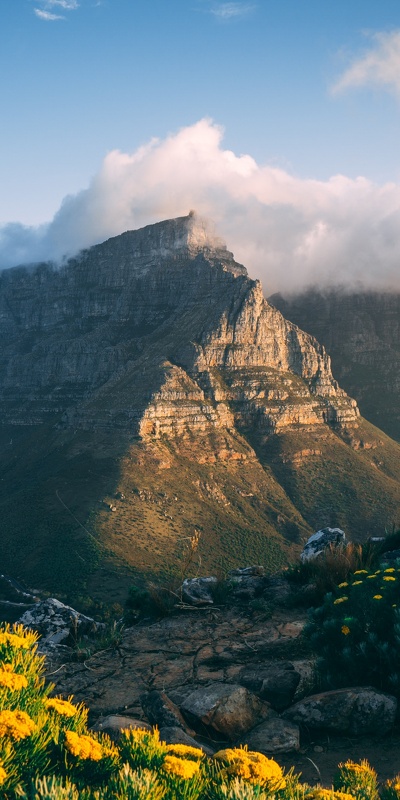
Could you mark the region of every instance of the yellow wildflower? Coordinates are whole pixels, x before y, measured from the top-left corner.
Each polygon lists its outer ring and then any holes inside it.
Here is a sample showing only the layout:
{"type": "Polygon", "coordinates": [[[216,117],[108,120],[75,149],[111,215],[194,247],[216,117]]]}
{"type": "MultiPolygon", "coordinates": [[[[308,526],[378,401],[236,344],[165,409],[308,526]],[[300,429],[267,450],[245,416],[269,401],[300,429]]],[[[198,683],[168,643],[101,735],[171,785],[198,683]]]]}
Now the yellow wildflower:
{"type": "Polygon", "coordinates": [[[386,573],[392,573],[396,571],[395,568],[391,567],[393,568],[388,568],[383,571],[386,573]]]}
{"type": "Polygon", "coordinates": [[[348,582],[343,582],[338,585],[338,588],[343,588],[348,586],[348,582]]]}
{"type": "Polygon", "coordinates": [[[157,728],[152,731],[147,729],[137,728],[129,728],[125,729],[122,729],[122,733],[127,736],[135,742],[141,742],[149,737],[154,743],[159,743],[159,732],[157,728]]]}
{"type": "Polygon", "coordinates": [[[73,704],[60,698],[50,698],[45,701],[45,705],[50,709],[61,715],[68,717],[72,717],[77,714],[78,710],[73,704]]]}
{"type": "Polygon", "coordinates": [[[347,601],[348,599],[347,595],[336,599],[333,604],[339,604],[347,601]]]}
{"type": "Polygon", "coordinates": [[[227,749],[218,752],[214,756],[217,760],[221,760],[228,764],[227,773],[234,776],[239,777],[254,784],[271,784],[273,789],[276,790],[285,788],[286,784],[281,767],[272,759],[270,759],[260,753],[240,748],[227,749]]]}
{"type": "Polygon", "coordinates": [[[375,574],[371,574],[373,575],[369,575],[368,574],[367,579],[374,579],[378,576],[375,574]]]}
{"type": "Polygon", "coordinates": [[[27,679],[24,675],[18,674],[13,672],[13,668],[11,664],[0,664],[0,686],[4,686],[12,691],[19,690],[27,687],[28,683],[27,679]]]}
{"type": "Polygon", "coordinates": [[[352,585],[354,586],[358,585],[362,585],[363,581],[359,580],[358,581],[354,581],[352,585]]]}
{"type": "Polygon", "coordinates": [[[15,740],[19,740],[30,736],[36,729],[36,725],[26,712],[18,710],[14,711],[6,710],[0,711],[0,737],[9,736],[15,740]]]}
{"type": "Polygon", "coordinates": [[[172,755],[167,755],[165,758],[162,766],[165,771],[177,777],[188,780],[192,778],[199,770],[200,766],[199,762],[191,760],[182,759],[172,755]]]}
{"type": "Polygon", "coordinates": [[[348,635],[350,633],[350,629],[347,625],[343,625],[341,629],[341,631],[344,635],[348,635]]]}
{"type": "Polygon", "coordinates": [[[339,769],[344,769],[357,775],[366,775],[374,777],[377,777],[375,770],[370,766],[367,760],[363,759],[360,763],[356,763],[349,760],[344,763],[339,763],[339,769]]]}
{"type": "Polygon", "coordinates": [[[96,740],[90,736],[84,735],[79,736],[75,731],[66,731],[65,738],[65,746],[73,755],[84,760],[100,761],[103,756],[103,750],[101,744],[96,740]]]}
{"type": "Polygon", "coordinates": [[[334,795],[335,800],[354,800],[354,796],[346,792],[336,791],[335,790],[334,795]]]}
{"type": "Polygon", "coordinates": [[[0,764],[0,786],[2,786],[5,782],[7,778],[7,774],[6,772],[0,764]]]}
{"type": "Polygon", "coordinates": [[[335,791],[327,789],[321,787],[317,787],[306,794],[305,800],[354,800],[353,795],[345,792],[335,791]]]}
{"type": "Polygon", "coordinates": [[[373,600],[374,599],[378,600],[383,599],[383,596],[379,594],[377,594],[373,596],[373,600]]]}
{"type": "Polygon", "coordinates": [[[396,581],[396,578],[392,576],[384,576],[383,579],[385,581],[396,581]]]}
{"type": "Polygon", "coordinates": [[[203,758],[204,754],[201,749],[186,745],[182,744],[171,744],[167,746],[167,751],[168,753],[182,758],[197,759],[199,760],[203,758]]]}
{"type": "Polygon", "coordinates": [[[368,574],[368,571],[364,569],[359,569],[361,570],[358,570],[353,573],[354,575],[363,574],[368,574]]]}
{"type": "Polygon", "coordinates": [[[0,632],[0,645],[4,645],[9,646],[20,649],[29,649],[31,645],[28,640],[23,637],[16,634],[11,633],[7,632],[0,632]]]}

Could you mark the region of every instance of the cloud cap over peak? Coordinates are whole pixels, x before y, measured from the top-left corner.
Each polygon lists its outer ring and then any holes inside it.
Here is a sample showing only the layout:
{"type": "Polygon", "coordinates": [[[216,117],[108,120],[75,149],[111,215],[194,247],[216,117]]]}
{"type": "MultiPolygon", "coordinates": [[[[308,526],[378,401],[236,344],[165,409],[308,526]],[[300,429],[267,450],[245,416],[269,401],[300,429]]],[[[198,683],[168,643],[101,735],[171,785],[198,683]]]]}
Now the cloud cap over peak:
{"type": "Polygon", "coordinates": [[[400,289],[400,186],[394,183],[378,186],[361,177],[354,180],[342,175],[335,175],[327,181],[305,180],[268,165],[260,165],[249,155],[238,155],[223,147],[223,129],[207,118],[161,140],[153,139],[129,155],[116,150],[109,153],[87,189],[75,195],[66,197],[52,221],[46,226],[31,229],[14,223],[0,228],[0,267],[43,260],[57,259],[127,230],[186,214],[193,208],[202,216],[214,220],[217,232],[253,277],[261,278],[266,294],[281,290],[299,289],[314,283],[324,286],[340,283],[353,287],[360,284],[367,288],[400,289]]]}

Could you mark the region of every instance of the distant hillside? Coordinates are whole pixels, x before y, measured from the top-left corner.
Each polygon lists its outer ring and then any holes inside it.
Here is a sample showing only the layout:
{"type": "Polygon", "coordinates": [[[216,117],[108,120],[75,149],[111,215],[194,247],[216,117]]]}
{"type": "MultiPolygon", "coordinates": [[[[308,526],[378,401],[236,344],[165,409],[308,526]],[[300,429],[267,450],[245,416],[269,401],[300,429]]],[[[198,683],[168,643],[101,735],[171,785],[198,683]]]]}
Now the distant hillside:
{"type": "Polygon", "coordinates": [[[391,437],[400,442],[400,293],[327,291],[311,290],[295,296],[275,295],[269,299],[287,318],[314,336],[325,346],[331,357],[333,373],[345,390],[357,400],[362,414],[375,425],[379,426],[391,437]]]}
{"type": "Polygon", "coordinates": [[[273,570],[297,556],[302,542],[314,529],[332,523],[357,538],[379,533],[398,519],[400,500],[400,446],[360,418],[357,406],[332,377],[329,358],[320,343],[289,321],[263,298],[262,289],[194,214],[124,234],[81,253],[58,270],[48,264],[9,270],[0,275],[0,332],[5,343],[0,359],[0,454],[1,569],[38,586],[75,595],[86,593],[108,600],[122,599],[133,579],[145,575],[166,576],[171,570],[179,573],[190,537],[199,530],[201,571],[221,570],[260,561],[273,570]]]}

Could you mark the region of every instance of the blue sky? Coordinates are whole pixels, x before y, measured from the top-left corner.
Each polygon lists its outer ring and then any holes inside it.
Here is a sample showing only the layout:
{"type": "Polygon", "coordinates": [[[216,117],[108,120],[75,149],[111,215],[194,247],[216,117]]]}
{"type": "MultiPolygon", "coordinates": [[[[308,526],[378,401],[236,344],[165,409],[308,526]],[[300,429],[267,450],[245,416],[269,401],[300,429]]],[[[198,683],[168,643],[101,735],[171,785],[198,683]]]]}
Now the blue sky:
{"type": "MultiPolygon", "coordinates": [[[[222,160],[230,150],[236,159],[247,153],[259,167],[269,167],[296,180],[297,192],[303,181],[318,181],[325,186],[338,173],[353,182],[360,175],[377,189],[393,185],[386,213],[399,209],[400,161],[400,3],[396,0],[251,0],[228,2],[217,0],[2,0],[0,11],[0,109],[0,224],[38,225],[52,220],[66,195],[76,196],[101,179],[107,154],[116,150],[130,157],[155,137],[164,143],[184,129],[196,131],[196,148],[200,148],[198,122],[207,118],[225,129],[217,147],[222,160]]],[[[118,229],[99,225],[87,240],[77,238],[77,247],[118,229]]],[[[147,214],[136,214],[139,223],[157,219],[157,201],[147,214]]],[[[7,227],[5,262],[15,260],[7,227]]],[[[142,164],[142,172],[129,179],[148,184],[149,176],[142,164]]],[[[122,157],[118,165],[118,180],[125,184],[122,157]]],[[[210,123],[203,128],[205,147],[209,146],[210,123]]],[[[179,153],[175,153],[175,173],[180,171],[179,153]]],[[[182,198],[182,208],[190,199],[186,188],[182,198]]],[[[270,205],[282,202],[273,195],[270,205]]],[[[165,201],[158,212],[168,212],[165,201]]],[[[231,201],[238,193],[234,188],[229,196],[231,201]]],[[[44,232],[35,230],[36,241],[44,232]]],[[[16,230],[20,241],[24,231],[16,230]]]]}

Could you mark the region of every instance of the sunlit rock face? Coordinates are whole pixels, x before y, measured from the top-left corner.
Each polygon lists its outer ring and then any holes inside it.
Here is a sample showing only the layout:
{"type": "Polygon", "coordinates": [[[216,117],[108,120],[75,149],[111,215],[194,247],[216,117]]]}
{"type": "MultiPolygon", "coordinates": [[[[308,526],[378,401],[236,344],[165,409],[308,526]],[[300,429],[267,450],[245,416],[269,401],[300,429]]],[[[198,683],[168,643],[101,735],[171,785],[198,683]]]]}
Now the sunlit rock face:
{"type": "Polygon", "coordinates": [[[49,264],[5,270],[0,279],[0,334],[5,344],[0,360],[0,405],[4,421],[17,424],[37,424],[57,414],[64,424],[90,428],[123,427],[142,436],[167,434],[184,435],[188,430],[251,424],[266,432],[291,425],[315,425],[352,422],[359,416],[356,405],[332,378],[329,358],[319,342],[288,321],[264,299],[261,283],[250,279],[246,271],[213,233],[210,225],[191,212],[187,217],[167,221],[121,235],[79,254],[58,269],[49,264]]]}
{"type": "Polygon", "coordinates": [[[295,295],[274,295],[270,300],[286,317],[317,338],[326,348],[331,356],[334,375],[350,395],[356,398],[363,416],[382,429],[390,436],[400,442],[400,296],[399,292],[347,291],[339,289],[324,291],[314,289],[295,295]]]}
{"type": "Polygon", "coordinates": [[[260,283],[252,279],[205,222],[192,214],[123,234],[80,253],[60,266],[43,264],[6,270],[0,276],[0,492],[2,561],[4,573],[12,575],[17,559],[19,572],[32,586],[94,596],[124,603],[135,576],[161,574],[185,563],[185,543],[197,541],[194,557],[208,576],[249,564],[262,564],[271,571],[293,561],[312,532],[325,527],[340,527],[350,539],[381,535],[397,518],[400,501],[400,446],[360,418],[357,406],[332,376],[330,358],[323,346],[266,300],[260,283]]]}

